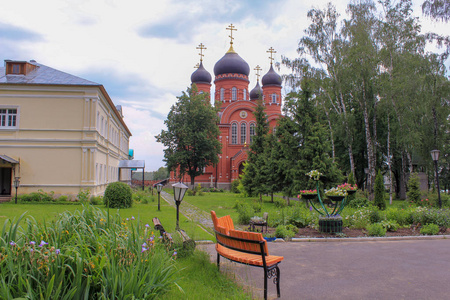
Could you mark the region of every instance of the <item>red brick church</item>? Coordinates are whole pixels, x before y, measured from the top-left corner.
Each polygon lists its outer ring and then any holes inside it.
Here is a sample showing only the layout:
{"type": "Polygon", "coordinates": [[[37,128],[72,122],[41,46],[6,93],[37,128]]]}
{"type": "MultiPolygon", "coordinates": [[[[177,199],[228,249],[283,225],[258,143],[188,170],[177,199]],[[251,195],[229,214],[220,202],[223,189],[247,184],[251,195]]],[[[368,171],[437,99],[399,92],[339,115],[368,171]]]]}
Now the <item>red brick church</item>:
{"type": "MultiPolygon", "coordinates": [[[[254,136],[256,123],[253,113],[257,105],[256,101],[262,96],[271,130],[276,126],[277,120],[281,115],[282,96],[281,98],[282,79],[274,70],[272,64],[272,56],[275,51],[271,48],[267,51],[270,55],[270,69],[262,78],[260,87],[259,77],[260,67],[256,66],[257,81],[253,89],[249,92],[249,78],[250,68],[247,62],[236,53],[233,48],[233,39],[232,34],[235,26],[231,25],[226,29],[231,31],[231,36],[230,48],[214,67],[215,102],[221,102],[221,109],[219,113],[220,121],[219,125],[220,131],[219,139],[222,145],[222,152],[219,156],[219,164],[205,168],[204,174],[195,178],[195,185],[199,183],[204,187],[229,188],[232,181],[238,179],[243,169],[243,164],[247,159],[247,152],[254,136]]],[[[203,67],[202,58],[196,71],[191,76],[191,84],[196,84],[199,91],[210,94],[212,77],[210,73],[203,67]]],[[[175,178],[174,173],[171,172],[170,182],[176,182],[180,178],[175,178]]],[[[186,174],[183,182],[190,182],[190,178],[186,174]]],[[[201,44],[197,49],[203,50],[205,46],[201,44]]],[[[200,57],[204,56],[201,51],[200,57]]]]}

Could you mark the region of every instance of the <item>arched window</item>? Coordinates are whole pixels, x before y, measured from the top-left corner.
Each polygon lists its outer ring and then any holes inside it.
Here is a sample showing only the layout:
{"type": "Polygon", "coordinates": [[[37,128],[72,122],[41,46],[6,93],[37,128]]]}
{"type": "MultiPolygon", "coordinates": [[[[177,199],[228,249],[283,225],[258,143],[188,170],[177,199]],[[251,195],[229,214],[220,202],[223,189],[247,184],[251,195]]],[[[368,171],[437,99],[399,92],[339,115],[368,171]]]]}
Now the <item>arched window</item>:
{"type": "Polygon", "coordinates": [[[251,123],[250,126],[249,130],[250,136],[250,143],[254,142],[253,141],[253,138],[255,134],[255,123],[251,123]]]}
{"type": "Polygon", "coordinates": [[[232,123],[231,128],[231,144],[237,144],[237,123],[232,123]]]}
{"type": "Polygon", "coordinates": [[[238,88],[234,87],[232,89],[232,101],[236,101],[237,99],[237,89],[238,88]]]}
{"type": "Polygon", "coordinates": [[[240,143],[243,144],[246,142],[246,123],[242,122],[244,123],[241,123],[240,134],[240,143]]]}
{"type": "Polygon", "coordinates": [[[247,100],[247,91],[245,88],[243,91],[243,100],[247,100]]]}
{"type": "Polygon", "coordinates": [[[277,93],[276,95],[275,93],[271,95],[272,101],[272,103],[277,103],[277,93]]]}
{"type": "Polygon", "coordinates": [[[224,101],[224,98],[225,90],[226,89],[222,88],[220,90],[220,101],[224,101]]]}

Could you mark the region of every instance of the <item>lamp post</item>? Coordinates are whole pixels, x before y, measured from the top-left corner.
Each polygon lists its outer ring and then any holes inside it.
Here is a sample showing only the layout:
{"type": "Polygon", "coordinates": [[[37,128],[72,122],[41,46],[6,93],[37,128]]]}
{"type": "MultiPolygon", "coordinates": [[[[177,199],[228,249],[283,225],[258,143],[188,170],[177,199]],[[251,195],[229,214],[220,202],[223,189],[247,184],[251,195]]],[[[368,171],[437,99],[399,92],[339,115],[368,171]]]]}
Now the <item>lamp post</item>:
{"type": "Polygon", "coordinates": [[[432,150],[431,153],[431,155],[435,165],[436,178],[438,194],[438,200],[439,208],[442,208],[442,206],[440,194],[439,178],[438,171],[438,162],[440,151],[438,150],[432,150]]]}
{"type": "Polygon", "coordinates": [[[20,184],[20,177],[15,177],[14,182],[14,186],[16,191],[15,196],[15,204],[17,204],[17,191],[20,184]]]}
{"type": "Polygon", "coordinates": [[[180,182],[172,185],[174,193],[174,199],[176,203],[177,211],[177,215],[176,230],[178,230],[180,229],[179,224],[179,206],[184,197],[185,193],[188,188],[187,186],[180,182]]]}
{"type": "Polygon", "coordinates": [[[162,188],[162,186],[164,185],[160,184],[155,185],[157,186],[158,196],[158,211],[160,211],[160,195],[162,188]]]}

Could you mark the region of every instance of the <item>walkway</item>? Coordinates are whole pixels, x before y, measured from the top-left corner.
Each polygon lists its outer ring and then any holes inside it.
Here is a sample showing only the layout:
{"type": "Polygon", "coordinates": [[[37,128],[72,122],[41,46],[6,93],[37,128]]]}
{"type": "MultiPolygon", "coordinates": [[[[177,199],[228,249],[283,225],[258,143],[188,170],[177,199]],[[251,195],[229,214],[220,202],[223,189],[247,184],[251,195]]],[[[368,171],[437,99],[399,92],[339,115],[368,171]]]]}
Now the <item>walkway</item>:
{"type": "MultiPolygon", "coordinates": [[[[281,299],[434,299],[450,299],[448,286],[450,278],[450,239],[441,239],[425,240],[416,240],[388,241],[384,240],[360,242],[283,242],[269,243],[269,250],[271,254],[284,256],[284,261],[280,263],[281,277],[281,299]]],[[[263,298],[263,277],[261,268],[250,267],[221,259],[221,271],[225,270],[232,276],[236,276],[236,280],[254,291],[254,298],[263,298]]],[[[213,245],[200,245],[199,248],[207,251],[211,256],[212,261],[216,262],[216,253],[213,245]]],[[[276,286],[269,280],[268,291],[269,299],[276,299],[276,286]]]]}

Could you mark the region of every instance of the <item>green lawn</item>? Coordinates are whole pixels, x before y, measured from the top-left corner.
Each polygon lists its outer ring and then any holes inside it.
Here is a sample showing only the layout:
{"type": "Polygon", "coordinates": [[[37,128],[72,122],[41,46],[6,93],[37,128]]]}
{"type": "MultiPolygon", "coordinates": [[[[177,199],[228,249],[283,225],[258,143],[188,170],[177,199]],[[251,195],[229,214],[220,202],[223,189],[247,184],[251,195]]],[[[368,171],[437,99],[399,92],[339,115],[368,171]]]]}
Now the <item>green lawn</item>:
{"type": "MultiPolygon", "coordinates": [[[[57,215],[63,212],[68,211],[72,212],[76,210],[81,210],[81,205],[47,204],[15,204],[11,202],[0,204],[0,225],[2,229],[7,219],[12,220],[17,219],[25,212],[25,217],[30,216],[34,218],[38,221],[49,221],[55,219],[57,215]]],[[[148,204],[133,203],[133,207],[126,209],[110,209],[110,215],[118,213],[124,219],[134,217],[144,224],[148,224],[153,228],[152,218],[158,217],[167,232],[175,232],[176,220],[176,209],[164,202],[161,202],[161,211],[157,211],[157,202],[151,202],[148,204]]],[[[199,227],[197,224],[190,221],[180,214],[180,227],[187,232],[190,237],[196,240],[211,240],[212,236],[199,227]]],[[[105,206],[96,206],[98,207],[106,211],[105,206]]]]}

